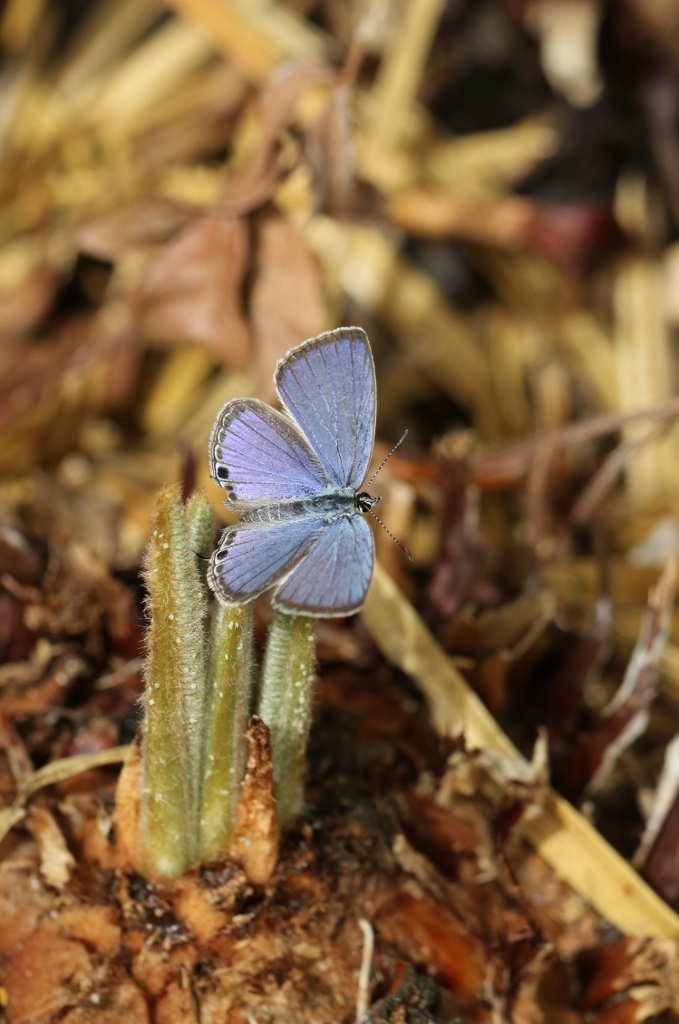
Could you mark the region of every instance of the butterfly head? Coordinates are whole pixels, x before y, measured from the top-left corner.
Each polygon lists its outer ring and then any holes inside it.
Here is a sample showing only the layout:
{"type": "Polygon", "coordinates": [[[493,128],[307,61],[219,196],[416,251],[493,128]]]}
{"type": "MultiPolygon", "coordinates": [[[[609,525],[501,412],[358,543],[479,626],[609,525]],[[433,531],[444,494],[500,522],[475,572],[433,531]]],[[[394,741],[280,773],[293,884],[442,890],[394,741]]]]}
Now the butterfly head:
{"type": "Polygon", "coordinates": [[[391,532],[382,521],[372,510],[373,506],[381,500],[380,496],[376,497],[371,497],[366,490],[356,494],[355,499],[357,510],[362,513],[368,513],[377,521],[391,538],[406,554],[412,561],[412,556],[408,550],[391,532]]]}
{"type": "Polygon", "coordinates": [[[370,512],[373,506],[381,500],[380,497],[372,497],[365,491],[356,494],[356,506],[358,510],[363,513],[370,512]]]}

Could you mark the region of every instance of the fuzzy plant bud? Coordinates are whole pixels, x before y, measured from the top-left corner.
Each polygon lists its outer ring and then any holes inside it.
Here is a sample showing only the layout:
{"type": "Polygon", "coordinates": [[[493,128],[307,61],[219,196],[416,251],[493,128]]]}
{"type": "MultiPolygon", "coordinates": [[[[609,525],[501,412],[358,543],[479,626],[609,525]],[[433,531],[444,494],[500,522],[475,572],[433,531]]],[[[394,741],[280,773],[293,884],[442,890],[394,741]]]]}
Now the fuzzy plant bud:
{"type": "Polygon", "coordinates": [[[205,598],[196,563],[186,514],[178,486],[172,486],[160,493],[154,509],[151,535],[145,556],[144,575],[148,593],[147,606],[149,618],[145,675],[140,842],[143,861],[150,876],[177,876],[198,859],[198,813],[201,783],[203,708],[205,685],[205,598]]]}
{"type": "Polygon", "coordinates": [[[311,722],[311,713],[315,667],[315,622],[313,618],[274,611],[267,641],[258,714],[270,730],[273,755],[273,774],[277,797],[279,819],[282,827],[301,809],[302,801],[306,746],[311,722]]]}

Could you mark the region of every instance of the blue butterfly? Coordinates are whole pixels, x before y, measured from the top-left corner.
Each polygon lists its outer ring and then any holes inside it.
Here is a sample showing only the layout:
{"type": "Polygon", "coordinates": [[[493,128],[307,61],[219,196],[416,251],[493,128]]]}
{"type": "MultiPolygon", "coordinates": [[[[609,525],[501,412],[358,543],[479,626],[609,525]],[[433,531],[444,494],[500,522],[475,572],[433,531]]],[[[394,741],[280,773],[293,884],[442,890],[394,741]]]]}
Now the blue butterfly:
{"type": "Polygon", "coordinates": [[[372,455],[375,431],[376,391],[374,363],[367,336],[361,328],[351,327],[325,332],[293,348],[277,364],[274,380],[284,413],[254,398],[239,398],[226,403],[218,415],[209,442],[210,471],[214,480],[226,489],[230,506],[241,515],[239,523],[226,529],[210,562],[207,580],[220,601],[227,604],[247,603],[276,584],[273,606],[287,613],[322,617],[348,615],[361,609],[374,569],[374,540],[364,516],[378,500],[361,489],[372,455]]]}

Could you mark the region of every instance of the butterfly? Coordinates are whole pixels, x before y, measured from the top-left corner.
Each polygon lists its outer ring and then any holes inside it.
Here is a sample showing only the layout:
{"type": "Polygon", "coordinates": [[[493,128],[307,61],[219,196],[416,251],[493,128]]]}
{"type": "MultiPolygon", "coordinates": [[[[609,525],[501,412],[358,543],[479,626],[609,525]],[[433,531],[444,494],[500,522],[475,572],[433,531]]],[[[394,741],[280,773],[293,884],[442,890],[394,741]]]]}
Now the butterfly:
{"type": "Polygon", "coordinates": [[[351,327],[327,331],[292,348],[277,364],[273,380],[284,411],[278,411],[256,398],[238,398],[227,402],[219,412],[209,440],[210,473],[214,480],[226,489],[229,506],[241,515],[239,523],[226,528],[209,564],[208,582],[220,601],[227,604],[247,603],[274,586],[273,605],[282,612],[320,617],[345,616],[361,609],[371,580],[374,563],[374,540],[364,515],[378,500],[361,489],[372,457],[375,430],[376,390],[374,363],[367,336],[361,328],[351,327]]]}

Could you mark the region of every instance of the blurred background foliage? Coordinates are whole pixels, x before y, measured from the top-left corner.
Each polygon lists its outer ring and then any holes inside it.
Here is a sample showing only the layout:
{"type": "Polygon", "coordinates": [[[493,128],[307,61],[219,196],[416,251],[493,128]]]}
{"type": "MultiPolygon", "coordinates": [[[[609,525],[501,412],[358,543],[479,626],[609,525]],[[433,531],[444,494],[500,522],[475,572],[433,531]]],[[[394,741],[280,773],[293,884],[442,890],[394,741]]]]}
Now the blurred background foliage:
{"type": "MultiPolygon", "coordinates": [[[[675,905],[679,900],[676,846],[679,778],[670,755],[679,720],[679,621],[672,613],[672,564],[679,541],[677,351],[679,316],[679,9],[668,0],[5,0],[0,17],[0,564],[0,697],[6,714],[31,715],[79,694],[84,680],[104,679],[98,743],[126,738],[139,682],[139,628],[135,584],[154,494],[169,481],[207,488],[215,514],[224,521],[223,494],[208,480],[206,441],[220,405],[247,393],[272,401],[272,370],[287,348],[324,329],[356,322],[369,332],[378,372],[377,460],[409,429],[407,442],[379,476],[386,525],[414,554],[411,568],[384,532],[376,535],[378,556],[515,742],[529,752],[539,724],[548,730],[555,781],[675,905]],[[669,566],[638,647],[630,678],[629,663],[652,585],[669,566]],[[129,716],[125,728],[105,723],[115,707],[129,716]]],[[[366,639],[356,624],[321,635],[321,655],[352,661],[366,639]]],[[[59,739],[42,724],[33,737],[42,757],[77,750],[77,729],[59,739]]]]}

